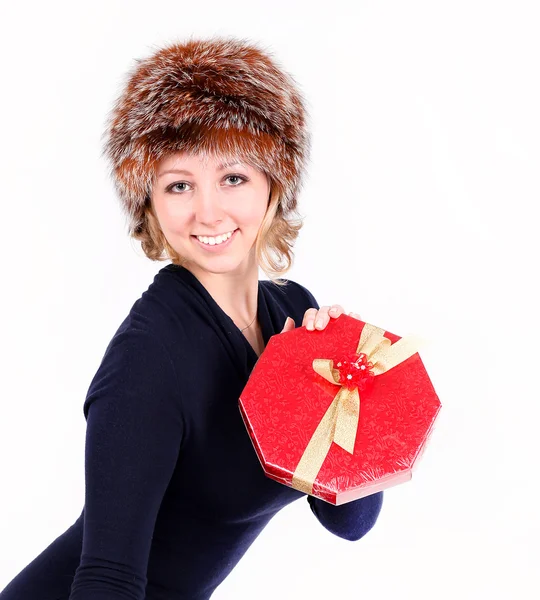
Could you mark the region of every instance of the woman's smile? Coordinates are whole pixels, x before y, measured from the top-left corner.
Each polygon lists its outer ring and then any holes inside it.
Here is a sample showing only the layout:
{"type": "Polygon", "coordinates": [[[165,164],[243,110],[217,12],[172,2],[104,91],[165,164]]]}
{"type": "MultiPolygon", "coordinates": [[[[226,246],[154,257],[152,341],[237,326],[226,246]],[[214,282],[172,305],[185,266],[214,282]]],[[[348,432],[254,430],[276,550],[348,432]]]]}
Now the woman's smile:
{"type": "Polygon", "coordinates": [[[192,238],[198,246],[209,252],[220,252],[224,250],[230,246],[237,235],[239,230],[237,227],[233,232],[227,240],[216,243],[206,243],[199,240],[197,236],[191,235],[192,238]]]}

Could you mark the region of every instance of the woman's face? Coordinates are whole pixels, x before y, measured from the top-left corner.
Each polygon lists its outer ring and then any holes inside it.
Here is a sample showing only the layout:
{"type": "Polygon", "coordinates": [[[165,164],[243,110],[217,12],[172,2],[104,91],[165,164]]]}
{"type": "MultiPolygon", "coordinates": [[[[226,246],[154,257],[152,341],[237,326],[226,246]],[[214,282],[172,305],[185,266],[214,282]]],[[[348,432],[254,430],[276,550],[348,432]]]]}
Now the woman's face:
{"type": "Polygon", "coordinates": [[[158,165],[155,182],[152,192],[152,201],[161,228],[169,244],[180,256],[184,257],[192,270],[199,268],[216,273],[230,272],[239,269],[243,273],[253,259],[252,249],[268,205],[270,184],[266,174],[245,163],[222,165],[213,157],[204,162],[200,157],[182,152],[166,157],[158,165]],[[230,239],[223,241],[218,237],[226,234],[230,239]],[[196,236],[201,236],[205,239],[198,240],[196,236]]]}

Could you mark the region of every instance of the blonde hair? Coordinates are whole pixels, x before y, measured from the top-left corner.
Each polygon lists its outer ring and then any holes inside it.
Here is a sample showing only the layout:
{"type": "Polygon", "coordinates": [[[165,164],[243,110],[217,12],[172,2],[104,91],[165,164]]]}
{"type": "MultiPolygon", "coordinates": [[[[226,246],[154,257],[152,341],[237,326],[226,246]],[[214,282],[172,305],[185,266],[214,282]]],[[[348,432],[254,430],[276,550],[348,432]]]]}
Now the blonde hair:
{"type": "MultiPolygon", "coordinates": [[[[257,263],[270,280],[277,285],[283,286],[287,283],[277,279],[291,269],[294,259],[294,253],[292,249],[300,230],[303,226],[303,218],[294,210],[289,212],[299,217],[292,219],[284,214],[280,186],[271,177],[267,175],[270,181],[270,194],[268,206],[255,241],[255,251],[257,263]]],[[[173,264],[182,265],[187,260],[178,254],[169,244],[159,224],[151,198],[147,196],[142,216],[137,227],[131,232],[131,237],[140,241],[143,252],[150,260],[157,261],[171,260],[173,264]]]]}

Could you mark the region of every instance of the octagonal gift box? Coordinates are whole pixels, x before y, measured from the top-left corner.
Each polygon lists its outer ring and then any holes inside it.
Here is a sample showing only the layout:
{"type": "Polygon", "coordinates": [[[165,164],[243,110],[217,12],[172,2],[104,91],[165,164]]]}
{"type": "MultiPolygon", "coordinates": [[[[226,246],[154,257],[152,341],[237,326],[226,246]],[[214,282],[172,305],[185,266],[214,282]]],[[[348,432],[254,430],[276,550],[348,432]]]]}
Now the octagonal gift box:
{"type": "Polygon", "coordinates": [[[344,504],[409,480],[430,436],[441,404],[418,352],[419,340],[411,335],[403,338],[343,313],[336,319],[331,319],[324,329],[308,331],[304,326],[272,336],[255,365],[239,399],[240,412],[264,472],[269,478],[336,505],[344,504]]]}

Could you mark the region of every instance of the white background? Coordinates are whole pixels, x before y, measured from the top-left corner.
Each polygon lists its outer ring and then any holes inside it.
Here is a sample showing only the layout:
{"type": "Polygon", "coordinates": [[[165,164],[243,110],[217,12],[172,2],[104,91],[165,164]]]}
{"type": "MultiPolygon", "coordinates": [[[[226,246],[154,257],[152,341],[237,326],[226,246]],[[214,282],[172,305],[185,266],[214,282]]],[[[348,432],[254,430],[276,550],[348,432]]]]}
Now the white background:
{"type": "Polygon", "coordinates": [[[197,2],[33,2],[4,8],[1,20],[2,192],[0,451],[0,589],[79,516],[84,500],[84,397],[112,334],[164,263],[152,263],[126,234],[123,217],[99,151],[104,121],[128,68],[161,45],[192,35],[232,34],[262,42],[295,78],[307,99],[312,122],[313,148],[307,181],[299,202],[306,222],[296,246],[294,267],[286,276],[310,288],[320,305],[338,303],[372,323],[400,335],[414,332],[433,342],[422,355],[443,405],[431,441],[411,481],[387,490],[378,523],[362,540],[348,543],[321,527],[303,500],[277,514],[215,594],[215,600],[321,598],[433,599],[538,598],[539,526],[537,495],[539,406],[538,227],[540,136],[538,69],[540,20],[536,2],[416,1],[301,3],[288,1],[197,2]]]}

